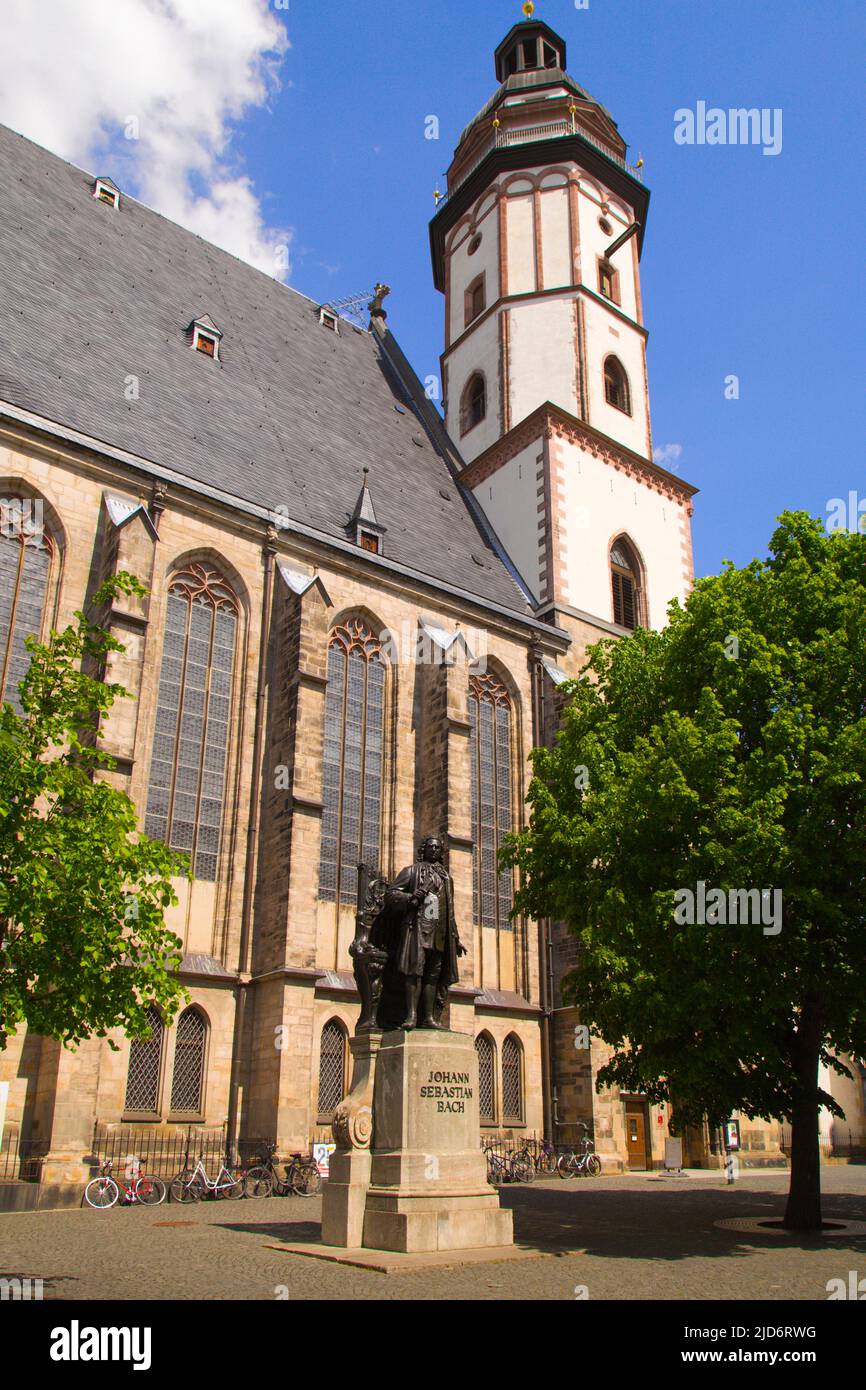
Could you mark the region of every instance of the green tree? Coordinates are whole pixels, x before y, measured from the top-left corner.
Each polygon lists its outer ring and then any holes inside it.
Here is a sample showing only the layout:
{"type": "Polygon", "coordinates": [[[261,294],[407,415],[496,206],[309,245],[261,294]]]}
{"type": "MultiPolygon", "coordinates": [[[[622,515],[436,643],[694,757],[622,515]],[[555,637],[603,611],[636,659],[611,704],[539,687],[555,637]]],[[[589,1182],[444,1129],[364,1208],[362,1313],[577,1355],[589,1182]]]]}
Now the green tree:
{"type": "MultiPolygon", "coordinates": [[[[74,625],[51,633],[45,646],[28,637],[31,665],[19,688],[21,715],[7,703],[0,709],[0,1050],[23,1021],[33,1031],[71,1045],[121,1026],[133,1037],[148,1034],[147,1008],[152,1002],[170,1019],[185,995],[177,974],[181,941],[164,926],[164,910],[177,901],[170,877],[187,873],[186,859],[138,832],[134,807],[128,796],[98,774],[116,765],[98,745],[98,721],[126,691],[99,678],[110,653],[124,650],[122,644],[79,611],[74,625]]],[[[109,581],[94,597],[94,612],[120,592],[143,594],[140,583],[124,573],[109,581]]]]}
{"type": "Polygon", "coordinates": [[[556,747],[535,751],[529,827],[507,845],[503,858],[522,871],[517,910],[566,922],[580,940],[578,963],[566,982],[567,998],[580,1007],[582,1019],[614,1050],[598,1081],[672,1102],[682,1121],[719,1124],[733,1112],[791,1121],[793,1166],[784,1224],[803,1231],[820,1228],[819,1109],[843,1113],[819,1084],[819,1062],[843,1072],[836,1051],[862,1057],[866,1049],[866,816],[866,538],[852,534],[828,534],[806,513],[784,513],[772,538],[769,558],[698,582],[685,605],[672,604],[667,628],[593,646],[580,679],[573,683],[556,747]],[[762,922],[727,925],[709,889],[772,891],[761,899],[762,922]],[[697,897],[701,882],[712,904],[704,921],[689,921],[687,889],[697,897]]]}

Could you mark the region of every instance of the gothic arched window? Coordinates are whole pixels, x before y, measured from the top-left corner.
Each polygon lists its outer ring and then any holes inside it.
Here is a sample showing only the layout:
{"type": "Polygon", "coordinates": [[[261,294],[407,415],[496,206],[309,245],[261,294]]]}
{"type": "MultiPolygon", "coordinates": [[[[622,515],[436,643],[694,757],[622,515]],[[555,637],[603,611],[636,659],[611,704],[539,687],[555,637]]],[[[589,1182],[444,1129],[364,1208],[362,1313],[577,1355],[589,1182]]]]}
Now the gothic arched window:
{"type": "Polygon", "coordinates": [[[490,673],[470,678],[468,709],[470,730],[471,787],[471,809],[473,840],[473,902],[475,923],[510,931],[513,888],[512,873],[498,870],[497,855],[504,837],[512,829],[512,726],[511,703],[504,685],[490,673]]]}
{"type": "Polygon", "coordinates": [[[132,1040],[129,1060],[125,1104],[125,1111],[157,1114],[159,1109],[159,1096],[164,1038],[164,1027],[162,1019],[155,1006],[151,1005],[146,1012],[150,1031],[150,1037],[132,1040]]]}
{"type": "Polygon", "coordinates": [[[329,646],[323,758],[323,806],[319,893],[323,900],[354,904],[357,894],[357,864],[362,861],[374,868],[380,867],[385,736],[385,667],[381,643],[362,619],[354,618],[334,629],[329,646]]]}
{"type": "Polygon", "coordinates": [[[632,549],[627,540],[622,537],[613,543],[610,554],[610,562],[613,604],[613,621],[620,626],[633,630],[641,623],[641,600],[640,567],[632,549]]]}
{"type": "Polygon", "coordinates": [[[203,1107],[203,1088],[207,1035],[207,1025],[200,1011],[194,1007],[189,1007],[181,1014],[177,1024],[171,1096],[171,1112],[201,1113],[203,1107]]]}
{"type": "Polygon", "coordinates": [[[461,434],[465,434],[485,419],[487,411],[486,382],[483,374],[477,373],[470,378],[464,391],[461,404],[460,419],[461,434]]]}
{"type": "Polygon", "coordinates": [[[344,1097],[345,1091],[346,1061],[346,1033],[340,1021],[331,1019],[322,1030],[320,1051],[318,1102],[318,1112],[320,1116],[332,1115],[344,1097]]]}
{"type": "Polygon", "coordinates": [[[475,1044],[479,1068],[479,1106],[481,1123],[495,1123],[496,1118],[495,1075],[495,1045],[489,1034],[483,1033],[476,1037],[475,1044]]]}
{"type": "Polygon", "coordinates": [[[0,701],[8,701],[17,713],[21,714],[18,687],[30,664],[30,657],[25,646],[25,638],[30,635],[40,636],[42,631],[52,557],[52,545],[46,534],[31,532],[21,526],[9,525],[4,522],[0,529],[0,701]]]}
{"type": "Polygon", "coordinates": [[[504,1042],[502,1052],[502,1116],[504,1122],[523,1122],[523,1110],[522,1046],[514,1035],[509,1035],[504,1042]]]}
{"type": "Polygon", "coordinates": [[[631,415],[631,403],[629,383],[627,375],[619,359],[614,356],[608,356],[604,364],[604,383],[605,399],[607,403],[627,414],[631,415]]]}
{"type": "Polygon", "coordinates": [[[220,574],[208,564],[194,562],[173,577],[169,591],[145,827],[146,834],[190,855],[194,877],[212,881],[216,879],[225,794],[229,730],[239,611],[236,598],[220,574]]]}

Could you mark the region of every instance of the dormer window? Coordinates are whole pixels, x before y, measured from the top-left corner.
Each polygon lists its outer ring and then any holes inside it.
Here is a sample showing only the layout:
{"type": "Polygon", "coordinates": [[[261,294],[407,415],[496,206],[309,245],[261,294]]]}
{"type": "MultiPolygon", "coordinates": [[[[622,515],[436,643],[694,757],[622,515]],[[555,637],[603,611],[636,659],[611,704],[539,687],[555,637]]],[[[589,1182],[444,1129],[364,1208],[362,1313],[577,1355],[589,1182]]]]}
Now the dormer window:
{"type": "Polygon", "coordinates": [[[216,360],[220,358],[220,343],[223,335],[211,318],[207,315],[195,320],[190,324],[188,331],[191,335],[191,340],[193,349],[216,360]]]}
{"type": "Polygon", "coordinates": [[[115,209],[119,209],[120,199],[120,191],[110,178],[97,178],[92,188],[92,196],[99,201],[107,204],[115,209]]]}
{"type": "Polygon", "coordinates": [[[336,313],[324,306],[320,310],[320,322],[323,327],[335,333],[339,334],[338,323],[338,317],[336,313]]]}
{"type": "Polygon", "coordinates": [[[359,528],[358,542],[361,548],[370,553],[378,554],[380,550],[380,538],[377,534],[359,528]]]}

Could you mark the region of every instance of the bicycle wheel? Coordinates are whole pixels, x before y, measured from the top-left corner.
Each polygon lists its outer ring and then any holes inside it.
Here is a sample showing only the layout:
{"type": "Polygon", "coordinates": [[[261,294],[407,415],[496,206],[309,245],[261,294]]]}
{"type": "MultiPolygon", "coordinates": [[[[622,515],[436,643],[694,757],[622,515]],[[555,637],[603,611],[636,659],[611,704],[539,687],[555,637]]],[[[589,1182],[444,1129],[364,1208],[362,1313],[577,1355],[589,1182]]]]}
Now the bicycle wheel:
{"type": "Polygon", "coordinates": [[[164,1202],[166,1195],[166,1185],[160,1178],[147,1176],[141,1176],[135,1183],[133,1189],[136,1200],[146,1206],[155,1206],[164,1202]]]}
{"type": "Polygon", "coordinates": [[[595,1153],[588,1156],[586,1167],[588,1175],[595,1177],[600,1175],[602,1168],[601,1162],[599,1158],[595,1153]]]}
{"type": "Polygon", "coordinates": [[[270,1197],[274,1190],[274,1181],[270,1172],[265,1166],[256,1166],[246,1173],[244,1181],[245,1195],[249,1197],[270,1197]]]}
{"type": "Polygon", "coordinates": [[[554,1150],[552,1149],[543,1153],[540,1160],[540,1170],[547,1175],[552,1175],[557,1172],[558,1158],[554,1150]]]}
{"type": "Polygon", "coordinates": [[[118,1200],[120,1193],[118,1185],[112,1178],[101,1176],[90,1181],[86,1186],[84,1195],[86,1203],[95,1209],[107,1209],[115,1205],[118,1200]]]}
{"type": "Polygon", "coordinates": [[[533,1181],[535,1174],[534,1165],[526,1156],[519,1154],[513,1157],[509,1166],[511,1179],[518,1182],[529,1182],[533,1181]]]}
{"type": "Polygon", "coordinates": [[[570,1162],[573,1156],[568,1154],[562,1154],[557,1158],[556,1170],[562,1180],[574,1175],[569,1170],[570,1162]]]}
{"type": "Polygon", "coordinates": [[[204,1190],[199,1177],[194,1177],[194,1170],[188,1168],[181,1171],[172,1181],[169,1189],[171,1200],[182,1204],[188,1204],[200,1201],[204,1193],[204,1190]]]}
{"type": "Polygon", "coordinates": [[[497,1162],[492,1163],[488,1162],[487,1180],[489,1184],[495,1187],[501,1186],[504,1179],[504,1174],[503,1167],[497,1162]]]}
{"type": "Polygon", "coordinates": [[[315,1164],[300,1163],[292,1166],[290,1175],[291,1189],[295,1195],[303,1197],[313,1197],[319,1194],[321,1187],[321,1176],[315,1164]]]}
{"type": "Polygon", "coordinates": [[[244,1180],[225,1170],[222,1180],[218,1179],[214,1195],[217,1199],[230,1200],[236,1200],[242,1198],[245,1193],[245,1185],[244,1180]]]}

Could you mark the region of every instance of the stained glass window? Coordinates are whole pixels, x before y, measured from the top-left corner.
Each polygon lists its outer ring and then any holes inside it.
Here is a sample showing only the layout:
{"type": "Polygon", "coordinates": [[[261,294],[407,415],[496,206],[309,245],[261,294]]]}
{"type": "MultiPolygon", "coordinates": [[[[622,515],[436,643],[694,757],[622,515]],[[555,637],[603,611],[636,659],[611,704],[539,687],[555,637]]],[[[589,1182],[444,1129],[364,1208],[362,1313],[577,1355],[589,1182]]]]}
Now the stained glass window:
{"type": "Polygon", "coordinates": [[[226,769],[238,619],[237,600],[218,572],[206,564],[192,564],[170,583],[145,828],[146,834],[190,855],[195,878],[213,881],[216,877],[226,785],[226,769]]]}
{"type": "Polygon", "coordinates": [[[323,900],[354,904],[357,897],[357,863],[364,862],[378,869],[381,847],[386,672],[380,642],[361,619],[353,619],[335,630],[329,647],[323,758],[323,809],[319,893],[323,900]]]}
{"type": "Polygon", "coordinates": [[[492,1040],[488,1034],[483,1033],[476,1037],[475,1044],[479,1067],[479,1097],[480,1119],[482,1123],[486,1122],[491,1123],[495,1122],[495,1048],[492,1040]]]}
{"type": "Polygon", "coordinates": [[[0,531],[0,699],[10,702],[17,713],[21,713],[18,688],[28,669],[30,658],[24,644],[27,635],[41,635],[52,555],[50,542],[45,535],[0,531]]]}
{"type": "Polygon", "coordinates": [[[133,1040],[131,1045],[125,1103],[125,1110],[157,1114],[159,1102],[159,1090],[164,1034],[163,1022],[155,1006],[150,1006],[147,1012],[150,1034],[149,1038],[133,1040]]]}
{"type": "Polygon", "coordinates": [[[322,1115],[331,1115],[344,1097],[345,1083],[346,1034],[340,1023],[332,1019],[324,1027],[321,1038],[320,1056],[318,1104],[318,1112],[322,1115]]]}
{"type": "Polygon", "coordinates": [[[175,1112],[199,1113],[202,1109],[202,1088],[204,1073],[207,1026],[199,1010],[191,1006],[181,1014],[177,1025],[171,1099],[171,1110],[175,1112]]]}
{"type": "Polygon", "coordinates": [[[509,1035],[504,1042],[502,1052],[502,1086],[503,1118],[504,1122],[523,1121],[522,1066],[521,1045],[513,1035],[509,1035]]]}
{"type": "Polygon", "coordinates": [[[505,686],[490,673],[470,679],[469,703],[471,777],[471,813],[473,832],[473,899],[475,922],[483,926],[509,930],[513,896],[512,872],[498,870],[497,855],[505,835],[512,829],[511,706],[505,686]]]}

